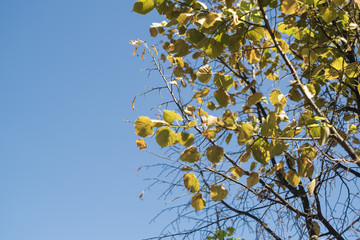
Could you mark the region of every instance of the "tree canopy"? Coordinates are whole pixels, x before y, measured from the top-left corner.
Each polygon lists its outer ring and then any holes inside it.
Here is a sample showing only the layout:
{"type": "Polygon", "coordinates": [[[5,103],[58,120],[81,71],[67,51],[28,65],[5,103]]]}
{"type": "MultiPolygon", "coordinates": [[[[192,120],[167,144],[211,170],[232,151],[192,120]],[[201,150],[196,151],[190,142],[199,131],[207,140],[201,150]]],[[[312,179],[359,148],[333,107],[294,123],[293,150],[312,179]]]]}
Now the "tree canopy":
{"type": "Polygon", "coordinates": [[[211,239],[224,239],[236,229],[246,229],[254,233],[258,239],[360,239],[360,199],[358,183],[360,176],[359,122],[360,106],[359,44],[360,40],[359,24],[360,0],[239,0],[210,0],[206,1],[188,0],[137,0],[132,10],[140,15],[155,11],[164,17],[164,21],[150,25],[150,35],[159,39],[160,46],[149,46],[142,40],[130,41],[135,47],[134,55],[142,47],[142,58],[149,55],[161,84],[148,91],[161,91],[153,116],[141,116],[134,122],[135,132],[142,139],[136,140],[140,149],[147,148],[146,140],[165,149],[161,162],[168,173],[164,177],[171,186],[186,189],[188,204],[179,207],[180,212],[174,228],[159,236],[158,239],[176,239],[179,235],[185,239],[195,236],[211,239]],[[184,229],[178,224],[183,218],[193,221],[192,229],[184,229]]]}

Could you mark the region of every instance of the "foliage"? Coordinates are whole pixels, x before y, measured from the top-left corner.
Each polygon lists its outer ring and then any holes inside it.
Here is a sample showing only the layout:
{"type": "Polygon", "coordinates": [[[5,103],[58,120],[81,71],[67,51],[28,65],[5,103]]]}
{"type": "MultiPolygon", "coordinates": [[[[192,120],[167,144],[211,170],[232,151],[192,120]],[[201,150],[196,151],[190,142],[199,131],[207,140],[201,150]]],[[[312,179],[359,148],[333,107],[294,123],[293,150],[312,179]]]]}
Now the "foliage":
{"type": "MultiPolygon", "coordinates": [[[[174,238],[179,235],[186,237],[198,233],[211,239],[224,239],[226,226],[251,230],[256,235],[256,239],[283,239],[287,238],[302,239],[360,239],[360,204],[358,182],[360,176],[359,121],[360,107],[359,16],[360,2],[356,0],[240,0],[209,0],[205,2],[194,0],[138,0],[134,5],[133,11],[144,15],[154,10],[166,20],[151,25],[150,34],[161,42],[162,51],[139,40],[130,42],[135,46],[134,55],[141,45],[143,49],[142,57],[149,55],[162,81],[162,86],[153,89],[167,92],[167,97],[159,98],[160,102],[157,106],[162,114],[151,118],[142,116],[135,121],[135,133],[143,138],[150,139],[154,137],[158,145],[166,150],[169,174],[174,173],[173,188],[180,181],[184,182],[182,187],[189,192],[188,201],[177,220],[186,219],[194,221],[193,229],[187,230],[177,228],[177,232],[164,234],[158,238],[174,238]],[[214,235],[208,233],[217,231],[214,235]]],[[[141,150],[147,147],[144,139],[140,139],[136,142],[141,150]]]]}

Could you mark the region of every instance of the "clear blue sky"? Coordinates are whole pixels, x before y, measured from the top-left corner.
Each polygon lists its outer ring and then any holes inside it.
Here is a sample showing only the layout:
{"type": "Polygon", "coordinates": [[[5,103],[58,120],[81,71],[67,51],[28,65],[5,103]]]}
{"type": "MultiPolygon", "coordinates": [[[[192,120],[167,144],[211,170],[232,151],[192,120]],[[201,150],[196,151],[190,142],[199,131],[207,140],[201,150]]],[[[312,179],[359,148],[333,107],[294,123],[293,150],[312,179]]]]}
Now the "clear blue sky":
{"type": "Polygon", "coordinates": [[[157,200],[158,192],[146,192],[142,201],[138,197],[147,184],[143,179],[152,175],[147,171],[134,172],[138,167],[155,161],[148,155],[137,150],[135,143],[136,137],[131,125],[125,124],[121,120],[133,120],[145,111],[141,107],[137,112],[130,109],[133,96],[144,90],[149,80],[140,69],[148,66],[132,55],[133,46],[129,45],[128,40],[139,38],[149,41],[148,27],[152,22],[161,20],[152,15],[141,16],[131,12],[133,1],[109,0],[68,0],[60,1],[38,0],[12,0],[0,2],[0,197],[0,240],[85,240],[138,239],[157,235],[168,219],[162,218],[157,223],[149,225],[149,221],[164,207],[163,201],[157,200]]]}

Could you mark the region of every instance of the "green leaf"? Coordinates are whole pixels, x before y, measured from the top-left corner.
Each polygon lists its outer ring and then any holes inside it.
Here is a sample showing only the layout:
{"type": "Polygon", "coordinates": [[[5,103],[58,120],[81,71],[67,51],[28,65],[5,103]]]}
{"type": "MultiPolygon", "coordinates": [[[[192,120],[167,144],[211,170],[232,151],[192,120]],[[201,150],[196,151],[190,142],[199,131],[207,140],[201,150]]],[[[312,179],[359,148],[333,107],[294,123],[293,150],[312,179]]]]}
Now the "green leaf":
{"type": "Polygon", "coordinates": [[[247,123],[246,123],[242,125],[239,130],[238,141],[239,144],[241,145],[245,144],[250,141],[252,140],[253,130],[254,130],[253,126],[247,123]]]}
{"type": "Polygon", "coordinates": [[[195,163],[196,162],[200,159],[201,155],[197,150],[198,149],[194,146],[190,146],[192,147],[189,147],[183,151],[180,157],[180,160],[191,163],[195,163]]]}
{"type": "Polygon", "coordinates": [[[265,32],[263,27],[258,27],[254,28],[247,33],[248,40],[249,39],[253,41],[258,41],[260,39],[264,38],[264,36],[265,32]]]}
{"type": "Polygon", "coordinates": [[[200,189],[199,181],[193,173],[188,173],[183,176],[184,184],[184,185],[188,191],[190,191],[192,193],[198,192],[200,189]]]}
{"type": "Polygon", "coordinates": [[[201,67],[197,70],[196,75],[201,83],[206,83],[211,79],[212,75],[212,71],[210,66],[209,65],[205,65],[201,67]]]}
{"type": "Polygon", "coordinates": [[[228,194],[228,190],[226,189],[222,186],[211,185],[210,188],[210,196],[213,201],[221,201],[226,198],[226,197],[228,194]]]}
{"type": "Polygon", "coordinates": [[[259,173],[256,172],[252,172],[247,179],[247,186],[250,188],[256,185],[260,180],[260,178],[259,173]]]}
{"type": "Polygon", "coordinates": [[[182,145],[186,147],[188,147],[192,145],[194,141],[194,134],[191,134],[183,132],[179,132],[177,135],[178,142],[182,145]]]}
{"type": "Polygon", "coordinates": [[[285,107],[287,100],[287,99],[278,89],[274,89],[269,95],[270,101],[275,107],[277,112],[279,112],[285,107]]]}
{"type": "Polygon", "coordinates": [[[212,27],[215,23],[217,21],[221,20],[221,19],[218,13],[212,12],[210,12],[206,17],[204,23],[203,22],[203,27],[208,28],[212,27]]]}
{"type": "Polygon", "coordinates": [[[192,198],[191,204],[192,206],[195,210],[196,211],[198,211],[202,209],[206,206],[205,201],[206,200],[202,197],[202,193],[198,193],[200,192],[196,193],[195,193],[192,198]]]}
{"type": "Polygon", "coordinates": [[[283,154],[286,149],[287,149],[289,145],[287,144],[282,140],[277,140],[274,145],[271,149],[270,151],[270,155],[271,157],[275,156],[279,156],[283,154]]]}
{"type": "Polygon", "coordinates": [[[164,127],[159,129],[156,131],[156,140],[157,142],[162,148],[167,146],[176,144],[177,140],[177,136],[175,132],[173,131],[168,127],[164,127]]]}
{"type": "Polygon", "coordinates": [[[215,74],[214,79],[214,83],[218,88],[222,88],[226,90],[224,91],[229,91],[229,90],[233,85],[233,78],[229,75],[227,75],[215,74]]]}
{"type": "Polygon", "coordinates": [[[140,14],[144,15],[152,11],[154,8],[155,7],[154,4],[153,0],[139,0],[134,4],[133,9],[133,11],[140,14]]]}
{"type": "Polygon", "coordinates": [[[206,150],[206,155],[209,161],[213,164],[215,164],[221,162],[223,158],[224,154],[224,149],[221,147],[214,145],[210,147],[206,150]]]}
{"type": "Polygon", "coordinates": [[[222,53],[224,49],[224,48],[223,44],[219,42],[214,39],[210,39],[209,43],[205,50],[205,54],[211,58],[215,58],[219,57],[222,53]]]}
{"type": "Polygon", "coordinates": [[[266,165],[270,159],[270,152],[267,148],[265,144],[267,144],[264,140],[260,139],[258,139],[251,147],[251,149],[254,159],[264,165],[266,165]]]}
{"type": "Polygon", "coordinates": [[[179,114],[172,110],[163,110],[163,118],[167,123],[171,124],[176,120],[183,121],[183,119],[180,114],[179,114]]]}
{"type": "Polygon", "coordinates": [[[205,38],[205,35],[196,29],[189,29],[187,32],[187,37],[189,41],[195,44],[197,44],[205,38]]]}
{"type": "Polygon", "coordinates": [[[247,106],[249,107],[259,102],[260,102],[260,99],[261,101],[263,95],[261,94],[263,93],[257,92],[253,94],[248,98],[247,102],[247,106]]]}
{"type": "Polygon", "coordinates": [[[228,106],[230,98],[228,93],[222,88],[217,89],[214,93],[214,96],[216,100],[221,107],[225,107],[228,106]]]}
{"type": "Polygon", "coordinates": [[[300,182],[300,179],[296,172],[293,170],[288,170],[290,171],[286,174],[285,178],[293,187],[297,187],[300,182]]]}
{"type": "Polygon", "coordinates": [[[143,137],[147,137],[152,135],[153,133],[153,124],[150,118],[142,116],[136,120],[134,125],[135,127],[135,132],[138,136],[143,137]]]}
{"type": "Polygon", "coordinates": [[[247,162],[251,156],[251,153],[247,152],[246,152],[242,154],[241,155],[239,159],[240,162],[247,162]]]}
{"type": "Polygon", "coordinates": [[[296,160],[297,161],[298,171],[298,175],[301,177],[310,177],[312,175],[312,171],[313,165],[309,158],[305,157],[301,157],[296,160]]]}

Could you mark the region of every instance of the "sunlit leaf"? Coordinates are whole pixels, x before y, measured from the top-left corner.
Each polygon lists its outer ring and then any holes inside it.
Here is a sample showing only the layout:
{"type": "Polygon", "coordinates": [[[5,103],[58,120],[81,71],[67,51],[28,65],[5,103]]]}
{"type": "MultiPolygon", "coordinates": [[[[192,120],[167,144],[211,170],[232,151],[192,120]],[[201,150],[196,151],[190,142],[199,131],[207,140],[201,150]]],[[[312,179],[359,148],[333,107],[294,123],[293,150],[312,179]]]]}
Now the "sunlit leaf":
{"type": "Polygon", "coordinates": [[[205,201],[206,200],[202,197],[202,193],[198,193],[200,192],[196,193],[195,193],[192,198],[191,204],[192,206],[195,210],[196,211],[198,211],[202,209],[206,206],[205,201]]]}
{"type": "Polygon", "coordinates": [[[186,147],[188,147],[192,145],[194,141],[194,134],[191,134],[183,132],[179,132],[177,135],[178,142],[182,145],[186,147]]]}
{"type": "Polygon", "coordinates": [[[242,168],[238,167],[232,167],[228,170],[236,177],[242,177],[244,174],[244,170],[242,168]]]}
{"type": "Polygon", "coordinates": [[[256,172],[252,172],[247,179],[247,186],[250,188],[254,186],[259,182],[260,178],[260,177],[259,173],[256,172]]]}
{"type": "Polygon", "coordinates": [[[209,161],[213,164],[215,164],[221,162],[224,155],[224,150],[223,148],[216,145],[214,145],[210,147],[206,150],[206,155],[209,161]]]}
{"type": "Polygon", "coordinates": [[[156,140],[157,142],[162,148],[170,145],[174,145],[177,141],[177,134],[172,130],[168,127],[164,127],[159,129],[156,131],[156,140]]]}
{"type": "Polygon", "coordinates": [[[183,176],[184,184],[184,185],[188,191],[190,191],[192,193],[198,192],[200,189],[199,181],[193,173],[188,173],[183,176]]]}
{"type": "Polygon", "coordinates": [[[152,11],[154,8],[155,7],[154,4],[153,0],[139,0],[134,4],[133,9],[133,11],[137,13],[145,15],[146,14],[152,11]]]}
{"type": "Polygon", "coordinates": [[[238,137],[238,143],[241,145],[245,144],[250,141],[252,140],[253,130],[254,129],[253,126],[247,123],[245,123],[240,127],[238,137]]]}
{"type": "Polygon", "coordinates": [[[150,118],[142,116],[136,120],[134,125],[135,127],[135,132],[138,136],[143,137],[147,137],[152,135],[153,133],[153,124],[150,118]]]}
{"type": "Polygon", "coordinates": [[[136,142],[137,146],[140,150],[148,148],[147,147],[147,145],[145,141],[143,140],[145,139],[137,139],[136,142]]]}
{"type": "Polygon", "coordinates": [[[289,171],[286,175],[286,179],[293,187],[297,187],[300,182],[300,179],[297,173],[293,170],[289,170],[289,171]]]}
{"type": "Polygon", "coordinates": [[[230,98],[228,93],[222,88],[217,89],[214,93],[214,96],[216,100],[220,106],[224,107],[228,106],[230,98]]]}
{"type": "Polygon", "coordinates": [[[257,92],[253,94],[248,98],[247,103],[247,104],[249,107],[259,102],[260,102],[260,101],[262,98],[262,93],[258,92],[257,92]]]}
{"type": "Polygon", "coordinates": [[[180,157],[180,160],[191,163],[195,163],[196,162],[200,159],[201,155],[197,150],[198,149],[194,146],[190,146],[192,147],[189,147],[183,151],[180,157]]]}
{"type": "Polygon", "coordinates": [[[299,8],[298,4],[296,0],[283,0],[281,4],[281,8],[280,6],[281,11],[285,14],[290,14],[290,15],[295,13],[297,12],[299,8]]]}
{"type": "Polygon", "coordinates": [[[221,201],[226,198],[226,197],[228,194],[228,190],[226,189],[222,186],[211,185],[210,188],[210,196],[213,201],[221,201]]]}
{"type": "Polygon", "coordinates": [[[171,124],[176,120],[183,121],[183,119],[180,114],[179,114],[172,110],[163,110],[163,118],[167,123],[171,124]]]}
{"type": "Polygon", "coordinates": [[[203,27],[208,28],[213,26],[215,22],[221,20],[221,19],[218,13],[213,12],[209,12],[211,13],[208,13],[203,24],[203,27]]]}
{"type": "Polygon", "coordinates": [[[205,65],[201,67],[197,70],[196,75],[198,78],[200,82],[205,83],[206,83],[211,79],[212,75],[211,67],[209,65],[205,65]]]}

